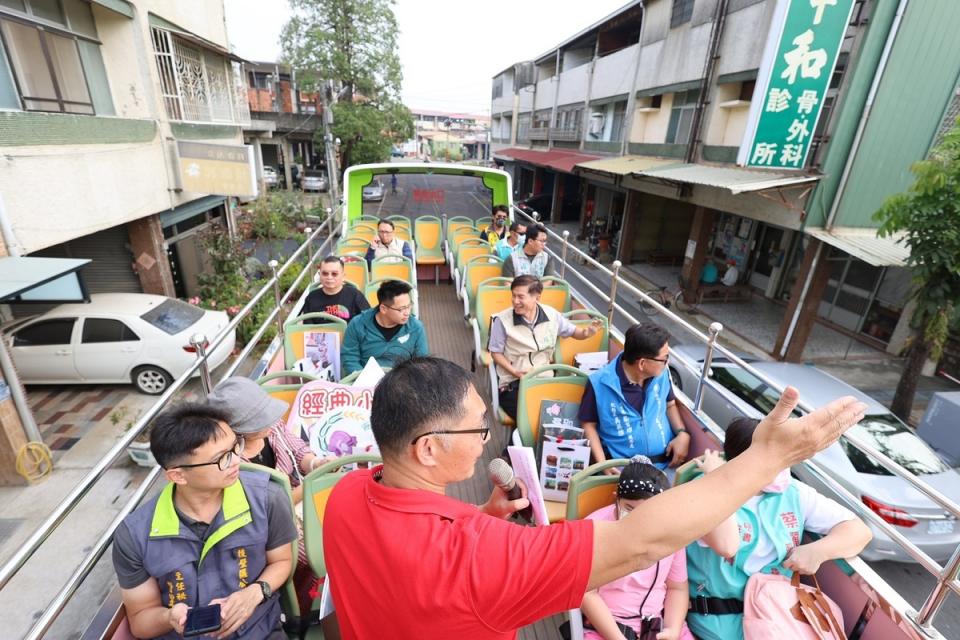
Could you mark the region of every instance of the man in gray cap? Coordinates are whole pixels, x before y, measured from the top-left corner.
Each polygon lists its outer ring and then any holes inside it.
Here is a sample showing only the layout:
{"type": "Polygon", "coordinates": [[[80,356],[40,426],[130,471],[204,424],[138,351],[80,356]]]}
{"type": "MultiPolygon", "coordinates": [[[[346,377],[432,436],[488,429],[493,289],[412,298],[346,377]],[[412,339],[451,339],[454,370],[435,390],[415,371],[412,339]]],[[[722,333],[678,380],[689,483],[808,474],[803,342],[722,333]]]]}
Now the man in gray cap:
{"type": "Polygon", "coordinates": [[[271,396],[254,381],[248,378],[236,376],[222,381],[207,398],[207,404],[224,413],[231,428],[238,435],[244,436],[244,447],[240,455],[243,460],[276,469],[286,474],[290,480],[295,504],[299,503],[303,496],[302,480],[305,475],[328,460],[317,456],[311,451],[307,442],[286,428],[285,419],[289,407],[286,403],[271,396]]]}

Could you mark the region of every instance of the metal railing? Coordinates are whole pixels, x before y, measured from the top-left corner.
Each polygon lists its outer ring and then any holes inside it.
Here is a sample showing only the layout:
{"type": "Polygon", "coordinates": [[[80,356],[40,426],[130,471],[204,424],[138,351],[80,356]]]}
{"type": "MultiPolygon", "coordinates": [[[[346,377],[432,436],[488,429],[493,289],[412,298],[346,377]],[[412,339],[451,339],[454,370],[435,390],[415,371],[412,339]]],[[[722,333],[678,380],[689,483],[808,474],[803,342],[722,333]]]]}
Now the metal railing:
{"type": "MultiPolygon", "coordinates": [[[[0,569],[0,591],[14,577],[89,492],[102,476],[199,370],[204,393],[209,393],[212,384],[207,358],[251,313],[268,292],[273,291],[275,306],[258,330],[220,379],[232,376],[252,352],[273,320],[280,318],[283,306],[311,270],[315,261],[326,253],[325,248],[331,244],[336,228],[334,212],[327,208],[327,219],[314,231],[308,233],[306,240],[280,268],[273,264],[271,277],[264,285],[212,341],[207,341],[206,336],[198,333],[191,338],[191,344],[196,347],[197,359],[185,373],[178,377],[148,410],[100,460],[61,502],[28,539],[0,569]],[[298,261],[305,251],[309,254],[306,264],[284,295],[279,295],[279,278],[298,261]],[[327,236],[316,252],[312,246],[325,231],[327,236]]],[[[63,587],[58,591],[25,637],[31,640],[43,637],[110,544],[115,529],[143,498],[160,473],[160,468],[155,466],[134,492],[108,528],[99,538],[63,587]]],[[[283,327],[281,322],[275,341],[283,339],[283,327]]]]}
{"type": "MultiPolygon", "coordinates": [[[[567,256],[571,251],[581,259],[611,278],[610,293],[603,292],[574,268],[570,271],[608,305],[609,326],[613,327],[614,311],[618,312],[633,325],[640,322],[616,301],[619,288],[641,298],[707,346],[703,366],[692,363],[671,351],[671,357],[679,360],[692,370],[700,373],[692,410],[700,416],[704,415],[700,405],[710,363],[715,351],[752,374],[772,389],[782,394],[784,387],[717,342],[717,338],[723,327],[715,322],[707,335],[652,297],[619,277],[620,261],[614,261],[612,271],[569,242],[569,232],[565,231],[562,236],[548,229],[548,236],[561,241],[562,248],[559,254],[548,247],[547,254],[560,263],[557,270],[562,278],[567,272],[567,256]]],[[[918,611],[907,614],[923,634],[933,630],[933,621],[949,590],[960,596],[960,546],[955,551],[943,567],[832,478],[820,464],[808,459],[802,464],[847,502],[849,507],[876,527],[896,543],[936,579],[936,584],[918,611]]],[[[916,489],[946,510],[954,517],[960,519],[960,507],[939,491],[857,436],[847,432],[842,438],[893,474],[904,479],[916,489]]],[[[513,212],[533,223],[536,219],[514,205],[513,212]]],[[[815,409],[801,398],[797,406],[807,414],[815,409]]],[[[721,440],[723,433],[715,433],[721,440]]]]}

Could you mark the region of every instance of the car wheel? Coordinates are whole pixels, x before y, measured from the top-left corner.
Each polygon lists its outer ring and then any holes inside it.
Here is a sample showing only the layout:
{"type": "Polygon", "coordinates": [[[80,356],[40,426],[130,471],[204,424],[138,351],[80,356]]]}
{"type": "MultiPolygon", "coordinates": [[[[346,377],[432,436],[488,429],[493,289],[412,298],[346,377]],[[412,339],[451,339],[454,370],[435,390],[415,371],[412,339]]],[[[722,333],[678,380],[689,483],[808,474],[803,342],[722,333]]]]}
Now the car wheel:
{"type": "Polygon", "coordinates": [[[673,385],[673,387],[681,391],[683,390],[682,385],[682,381],[679,374],[675,368],[671,367],[669,369],[671,381],[673,385]]]}
{"type": "Polygon", "coordinates": [[[168,388],[172,381],[171,375],[161,368],[151,365],[148,365],[135,368],[132,375],[133,383],[141,393],[152,395],[158,395],[164,392],[168,388]]]}

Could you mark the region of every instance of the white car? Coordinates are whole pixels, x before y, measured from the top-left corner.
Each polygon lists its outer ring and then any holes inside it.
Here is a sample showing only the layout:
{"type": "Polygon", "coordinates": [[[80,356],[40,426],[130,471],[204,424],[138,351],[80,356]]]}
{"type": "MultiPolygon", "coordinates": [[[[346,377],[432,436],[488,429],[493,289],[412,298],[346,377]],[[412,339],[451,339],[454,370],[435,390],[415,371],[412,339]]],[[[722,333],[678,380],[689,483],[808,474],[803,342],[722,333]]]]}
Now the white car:
{"type": "Polygon", "coordinates": [[[271,166],[263,166],[263,182],[267,188],[276,187],[279,185],[279,176],[276,169],[271,166]]]}
{"type": "MultiPolygon", "coordinates": [[[[85,384],[132,383],[144,394],[160,394],[195,362],[196,356],[189,337],[201,332],[211,341],[228,325],[229,319],[225,312],[205,310],[176,299],[150,294],[109,293],[91,295],[91,302],[61,305],[41,315],[15,321],[4,328],[4,336],[22,382],[28,384],[80,383],[85,384]]],[[[231,332],[209,356],[210,370],[225,362],[235,345],[235,332],[231,332]]]]}
{"type": "Polygon", "coordinates": [[[320,192],[327,191],[327,179],[323,171],[317,170],[306,170],[301,179],[301,189],[304,191],[316,191],[320,192]]]}
{"type": "Polygon", "coordinates": [[[362,194],[362,201],[379,201],[383,200],[384,194],[384,190],[383,183],[378,179],[374,179],[371,183],[363,187],[362,194]]]}

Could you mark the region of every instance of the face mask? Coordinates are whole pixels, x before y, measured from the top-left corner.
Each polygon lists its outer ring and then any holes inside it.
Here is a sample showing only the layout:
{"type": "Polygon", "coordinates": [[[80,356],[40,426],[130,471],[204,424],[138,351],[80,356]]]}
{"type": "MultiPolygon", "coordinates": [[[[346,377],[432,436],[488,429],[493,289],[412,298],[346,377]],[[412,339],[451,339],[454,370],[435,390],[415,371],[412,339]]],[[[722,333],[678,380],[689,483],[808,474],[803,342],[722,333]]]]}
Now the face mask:
{"type": "Polygon", "coordinates": [[[618,508],[618,520],[622,520],[628,516],[632,512],[622,509],[618,508]]]}
{"type": "Polygon", "coordinates": [[[773,481],[762,489],[762,492],[769,493],[783,493],[788,487],[790,480],[790,469],[785,469],[778,474],[773,481]]]}
{"type": "Polygon", "coordinates": [[[504,220],[502,219],[496,218],[494,221],[495,226],[498,227],[503,227],[504,225],[504,220]]]}

